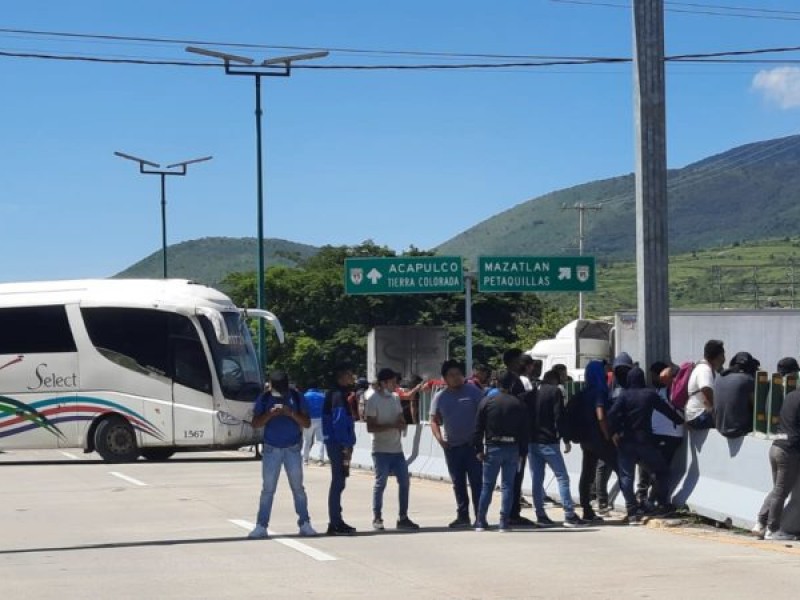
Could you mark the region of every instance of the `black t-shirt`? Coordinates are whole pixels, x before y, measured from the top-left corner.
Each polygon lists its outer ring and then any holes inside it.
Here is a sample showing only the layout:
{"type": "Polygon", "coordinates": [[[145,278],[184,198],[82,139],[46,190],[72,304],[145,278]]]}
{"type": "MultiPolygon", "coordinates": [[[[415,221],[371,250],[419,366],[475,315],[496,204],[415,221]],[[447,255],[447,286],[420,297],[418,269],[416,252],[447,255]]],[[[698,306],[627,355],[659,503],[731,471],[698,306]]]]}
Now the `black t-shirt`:
{"type": "Polygon", "coordinates": [[[721,435],[729,438],[733,438],[745,436],[753,430],[753,410],[752,399],[754,391],[754,377],[745,373],[730,372],[722,374],[715,379],[714,388],[714,412],[715,426],[721,435]]]}

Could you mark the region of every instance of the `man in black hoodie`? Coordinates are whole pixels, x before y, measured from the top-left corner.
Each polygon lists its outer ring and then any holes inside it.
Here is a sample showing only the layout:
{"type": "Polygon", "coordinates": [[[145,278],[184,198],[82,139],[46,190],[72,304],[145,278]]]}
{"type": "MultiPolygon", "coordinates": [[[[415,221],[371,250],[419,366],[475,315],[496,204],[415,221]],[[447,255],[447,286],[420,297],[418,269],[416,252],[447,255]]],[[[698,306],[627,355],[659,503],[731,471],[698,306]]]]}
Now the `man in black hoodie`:
{"type": "Polygon", "coordinates": [[[720,434],[728,438],[742,437],[753,431],[753,420],[755,376],[760,366],[760,362],[747,352],[738,352],[730,361],[729,368],[714,380],[714,418],[715,426],[720,434]]]}
{"type": "Polygon", "coordinates": [[[663,414],[676,424],[683,424],[683,418],[669,405],[661,401],[656,391],[646,386],[645,373],[638,367],[634,367],[628,374],[628,386],[617,399],[609,412],[609,421],[613,435],[613,439],[618,448],[618,456],[621,491],[625,499],[629,525],[641,524],[644,514],[638,504],[634,490],[636,463],[643,463],[653,475],[655,496],[658,503],[657,515],[666,515],[672,511],[669,501],[669,468],[654,441],[652,429],[652,415],[654,410],[663,414]]]}

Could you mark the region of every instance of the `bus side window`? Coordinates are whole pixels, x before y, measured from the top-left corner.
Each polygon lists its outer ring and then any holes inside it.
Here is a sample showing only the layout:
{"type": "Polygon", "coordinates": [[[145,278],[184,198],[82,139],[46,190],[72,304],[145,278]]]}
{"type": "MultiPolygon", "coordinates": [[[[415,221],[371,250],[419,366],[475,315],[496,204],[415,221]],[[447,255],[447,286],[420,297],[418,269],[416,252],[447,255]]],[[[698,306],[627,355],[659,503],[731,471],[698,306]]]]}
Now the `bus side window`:
{"type": "Polygon", "coordinates": [[[212,393],[212,380],[206,355],[200,341],[191,340],[183,338],[173,338],[172,342],[174,365],[174,382],[195,390],[210,394],[212,393]]]}

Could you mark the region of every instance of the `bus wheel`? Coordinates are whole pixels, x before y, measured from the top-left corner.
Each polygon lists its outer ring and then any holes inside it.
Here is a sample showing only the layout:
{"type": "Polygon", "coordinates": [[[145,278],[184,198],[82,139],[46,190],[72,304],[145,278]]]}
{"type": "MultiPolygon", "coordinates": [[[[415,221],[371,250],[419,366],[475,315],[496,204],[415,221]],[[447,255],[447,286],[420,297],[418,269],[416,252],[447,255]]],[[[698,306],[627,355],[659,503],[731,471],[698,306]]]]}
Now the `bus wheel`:
{"type": "Polygon", "coordinates": [[[175,449],[159,447],[160,448],[145,448],[141,450],[141,456],[150,461],[166,461],[175,453],[175,449]]]}
{"type": "Polygon", "coordinates": [[[109,463],[117,463],[134,462],[139,457],[139,451],[134,430],[124,418],[117,416],[112,416],[100,422],[95,431],[95,448],[102,458],[109,463]]]}

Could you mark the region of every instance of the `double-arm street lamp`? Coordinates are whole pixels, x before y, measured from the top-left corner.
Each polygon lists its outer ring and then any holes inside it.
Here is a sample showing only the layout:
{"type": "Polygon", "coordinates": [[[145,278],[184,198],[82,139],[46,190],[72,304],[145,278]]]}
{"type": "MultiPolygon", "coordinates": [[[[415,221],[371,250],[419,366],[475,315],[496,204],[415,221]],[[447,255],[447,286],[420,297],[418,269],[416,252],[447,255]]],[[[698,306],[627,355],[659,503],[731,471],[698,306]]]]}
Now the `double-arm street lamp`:
{"type": "Polygon", "coordinates": [[[185,176],[187,172],[187,166],[191,164],[212,160],[212,156],[208,156],[204,157],[180,162],[168,165],[162,169],[160,164],[128,154],[117,151],[113,153],[121,158],[133,161],[139,164],[139,169],[141,174],[150,175],[159,175],[161,179],[161,209],[162,231],[162,246],[163,278],[166,279],[168,270],[167,263],[166,211],[166,176],[185,176]]]}
{"type": "MultiPolygon", "coordinates": [[[[261,78],[270,76],[287,77],[291,75],[292,64],[295,62],[326,57],[329,53],[325,51],[271,58],[265,60],[257,64],[254,59],[209,49],[189,46],[186,51],[192,53],[224,61],[225,74],[254,77],[255,84],[256,149],[257,207],[257,309],[265,309],[264,216],[262,154],[262,118],[261,95],[261,78]]],[[[259,318],[258,329],[258,348],[259,360],[262,368],[266,366],[266,339],[264,322],[259,318]]]]}

